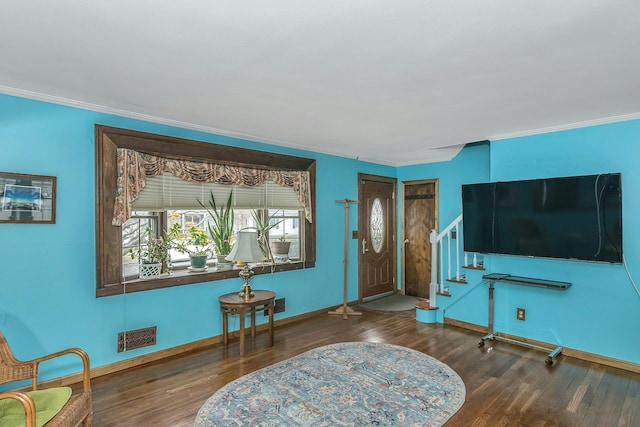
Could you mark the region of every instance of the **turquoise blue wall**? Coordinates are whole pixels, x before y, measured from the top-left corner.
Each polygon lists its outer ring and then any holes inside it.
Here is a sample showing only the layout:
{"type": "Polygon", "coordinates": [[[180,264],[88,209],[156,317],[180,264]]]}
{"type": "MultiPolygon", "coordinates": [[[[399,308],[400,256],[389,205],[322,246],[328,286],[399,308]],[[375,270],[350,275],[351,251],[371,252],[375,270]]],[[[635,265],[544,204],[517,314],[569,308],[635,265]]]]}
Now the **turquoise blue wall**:
{"type": "MultiPolygon", "coordinates": [[[[0,95],[0,171],[57,176],[57,219],[55,224],[0,224],[0,327],[19,358],[27,359],[67,347],[78,346],[87,350],[95,367],[221,334],[221,319],[217,302],[218,295],[239,290],[241,278],[100,298],[95,298],[95,220],[94,123],[316,159],[317,173],[316,195],[317,259],[315,268],[253,277],[254,288],[273,290],[287,301],[287,312],[276,315],[276,319],[292,316],[341,304],[343,295],[344,206],[335,201],[344,198],[357,199],[357,176],[358,172],[395,177],[396,169],[345,158],[292,149],[135,120],[112,115],[3,95],[0,95]],[[124,353],[116,353],[117,332],[158,325],[157,345],[124,353]]],[[[350,262],[348,300],[358,299],[356,263],[350,262]]],[[[349,239],[349,258],[357,260],[357,241],[349,239]]],[[[357,209],[350,209],[350,230],[357,230],[357,209]]],[[[61,365],[51,369],[62,372],[71,368],[61,365]]],[[[234,315],[230,326],[237,329],[237,319],[234,315]]]]}
{"type": "MultiPolygon", "coordinates": [[[[640,173],[635,163],[640,149],[640,120],[469,146],[451,161],[396,168],[141,121],[91,111],[0,95],[0,171],[57,176],[57,224],[0,224],[0,326],[20,358],[29,358],[75,345],[87,349],[95,367],[221,334],[221,321],[216,297],[239,289],[240,278],[95,299],[95,218],[94,123],[317,159],[317,260],[315,268],[254,277],[254,287],[273,290],[281,297],[287,297],[287,312],[275,316],[279,319],[342,304],[344,207],[335,201],[344,198],[357,199],[357,173],[397,177],[399,182],[435,178],[439,180],[439,225],[444,227],[461,212],[461,185],[465,183],[609,172],[622,172],[624,250],[631,275],[640,275],[639,250],[640,219],[634,215],[640,203],[640,190],[634,189],[640,173]],[[158,325],[158,345],[117,354],[116,339],[118,331],[158,325]]],[[[490,271],[573,282],[573,287],[564,293],[499,284],[496,293],[496,330],[552,343],[640,364],[640,344],[633,332],[640,319],[640,300],[622,266],[571,261],[549,260],[492,255],[485,260],[490,271]],[[515,307],[527,308],[527,321],[515,321],[515,307]]],[[[487,324],[487,291],[480,279],[482,272],[467,272],[469,285],[451,285],[452,297],[438,301],[448,317],[477,324],[487,324]]],[[[357,300],[357,241],[349,238],[348,300],[357,300]]],[[[357,209],[350,209],[350,230],[357,230],[357,209]]],[[[75,369],[61,364],[54,369],[63,373],[75,369]]],[[[237,328],[237,318],[230,325],[237,328]]]]}
{"type": "MultiPolygon", "coordinates": [[[[567,292],[505,284],[496,284],[495,299],[495,330],[509,334],[562,345],[570,348],[640,364],[640,344],[635,329],[640,322],[640,297],[632,285],[623,265],[500,255],[485,256],[486,271],[465,271],[469,285],[451,284],[452,299],[440,298],[437,304],[446,311],[446,317],[486,326],[488,322],[487,303],[488,298],[487,285],[480,280],[483,273],[493,272],[570,282],[574,285],[567,292]],[[516,321],[516,307],[526,308],[526,321],[516,321]]],[[[637,160],[640,156],[640,120],[631,121],[491,142],[489,163],[483,156],[477,156],[478,165],[487,165],[490,171],[486,181],[501,181],[618,172],[622,172],[624,255],[632,277],[640,281],[640,217],[636,214],[640,207],[640,171],[637,160]]],[[[460,213],[460,188],[454,188],[455,192],[440,191],[440,201],[457,206],[460,213]]],[[[457,158],[443,167],[447,174],[468,173],[466,168],[476,162],[472,159],[465,165],[457,163],[457,158]]],[[[448,225],[446,215],[440,227],[448,225]]],[[[438,176],[425,166],[430,176],[438,176]]],[[[465,148],[459,157],[470,153],[465,148]]]]}
{"type": "MultiPolygon", "coordinates": [[[[461,184],[484,182],[490,181],[490,146],[488,142],[467,145],[455,158],[450,161],[410,166],[398,168],[398,175],[399,185],[403,182],[426,179],[438,179],[439,198],[438,203],[438,226],[441,231],[462,213],[461,184]]],[[[463,295],[469,291],[470,286],[450,285],[451,297],[439,297],[437,304],[439,308],[437,319],[442,322],[444,316],[456,318],[456,313],[452,314],[446,309],[453,303],[456,310],[463,314],[465,321],[477,324],[487,323],[486,307],[477,303],[476,299],[482,296],[471,294],[461,299],[463,295]]],[[[473,277],[477,272],[462,271],[469,276],[473,277]]],[[[398,283],[402,283],[401,271],[399,271],[398,283]]],[[[447,265],[447,255],[445,251],[444,258],[444,265],[447,265]]],[[[462,246],[460,240],[460,250],[462,255],[462,246]]],[[[401,253],[399,248],[397,253],[401,253]]]]}
{"type": "MultiPolygon", "coordinates": [[[[635,330],[640,323],[640,297],[633,287],[623,265],[564,260],[539,259],[511,256],[491,256],[491,271],[570,282],[573,286],[566,292],[506,285],[496,285],[496,329],[508,333],[560,344],[572,348],[628,361],[640,363],[640,341],[635,330]],[[516,307],[526,307],[528,317],[524,322],[515,320],[516,307]]],[[[623,252],[632,276],[640,281],[640,219],[637,214],[640,207],[640,169],[637,162],[640,157],[640,120],[637,120],[493,142],[491,152],[491,180],[497,181],[616,172],[622,173],[623,223],[623,252]]]]}
{"type": "Polygon", "coordinates": [[[408,166],[398,168],[397,173],[399,185],[406,181],[410,181],[430,179],[438,179],[439,198],[438,203],[439,207],[438,217],[440,229],[444,228],[453,220],[461,214],[462,207],[461,196],[461,185],[468,183],[487,182],[490,178],[490,147],[489,142],[481,142],[467,145],[450,161],[408,166]]]}

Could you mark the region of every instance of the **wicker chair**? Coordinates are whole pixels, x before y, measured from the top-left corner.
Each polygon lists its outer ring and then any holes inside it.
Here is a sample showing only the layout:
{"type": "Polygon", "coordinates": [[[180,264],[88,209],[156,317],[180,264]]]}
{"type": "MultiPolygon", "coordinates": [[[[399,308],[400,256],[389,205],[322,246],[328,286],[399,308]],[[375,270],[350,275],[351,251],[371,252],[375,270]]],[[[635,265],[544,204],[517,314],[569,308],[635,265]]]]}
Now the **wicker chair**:
{"type": "MultiPolygon", "coordinates": [[[[90,380],[90,368],[88,354],[79,348],[68,349],[28,361],[19,361],[14,357],[4,336],[0,332],[0,384],[4,384],[24,380],[31,380],[31,390],[42,390],[38,381],[38,371],[40,363],[49,360],[65,355],[74,354],[81,358],[83,366],[83,373],[82,390],[73,393],[64,406],[46,423],[46,427],[74,427],[84,423],[84,427],[90,427],[92,423],[92,410],[90,380]]],[[[18,401],[24,409],[25,417],[24,427],[36,427],[36,414],[38,409],[30,395],[22,391],[15,390],[0,393],[0,399],[12,399],[18,401]]],[[[3,425],[2,415],[0,413],[0,425],[3,425]]]]}

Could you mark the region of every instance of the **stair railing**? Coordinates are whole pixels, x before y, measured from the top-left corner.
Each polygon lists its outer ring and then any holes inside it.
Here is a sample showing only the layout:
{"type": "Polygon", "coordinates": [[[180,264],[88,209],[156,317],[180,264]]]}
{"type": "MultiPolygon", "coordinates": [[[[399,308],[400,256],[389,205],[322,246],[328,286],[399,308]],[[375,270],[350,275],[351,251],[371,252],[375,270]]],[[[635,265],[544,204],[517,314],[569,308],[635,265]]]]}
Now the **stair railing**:
{"type": "MultiPolygon", "coordinates": [[[[453,278],[452,273],[452,266],[455,266],[455,279],[460,281],[461,277],[460,270],[461,265],[460,256],[460,229],[462,221],[462,213],[456,218],[452,222],[438,234],[436,230],[432,230],[430,236],[430,242],[432,247],[431,268],[431,281],[429,291],[429,304],[432,309],[437,308],[436,300],[437,294],[446,292],[444,272],[445,272],[444,263],[444,247],[446,243],[447,255],[446,257],[447,263],[446,269],[447,273],[447,279],[453,278]],[[455,240],[455,258],[451,257],[452,247],[452,240],[455,240]],[[440,261],[440,268],[438,268],[438,258],[440,261]],[[455,238],[452,237],[455,232],[455,238]]],[[[464,265],[467,265],[467,254],[463,253],[464,265]]],[[[475,254],[473,262],[475,267],[477,261],[475,254]]]]}

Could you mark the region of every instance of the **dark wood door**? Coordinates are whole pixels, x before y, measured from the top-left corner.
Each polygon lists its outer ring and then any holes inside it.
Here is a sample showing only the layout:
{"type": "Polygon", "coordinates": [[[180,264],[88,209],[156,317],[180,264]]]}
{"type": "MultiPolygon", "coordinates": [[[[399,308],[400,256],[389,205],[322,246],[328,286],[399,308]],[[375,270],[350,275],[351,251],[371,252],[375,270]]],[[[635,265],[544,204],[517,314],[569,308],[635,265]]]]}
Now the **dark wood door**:
{"type": "Polygon", "coordinates": [[[359,174],[359,199],[358,203],[359,221],[359,259],[358,257],[360,299],[381,294],[395,290],[396,264],[396,213],[395,198],[396,180],[391,178],[359,174]]]}
{"type": "Polygon", "coordinates": [[[437,181],[423,181],[414,183],[404,183],[403,188],[404,252],[404,280],[405,294],[422,298],[429,298],[429,286],[431,279],[431,255],[430,234],[432,229],[437,229],[437,181]]]}

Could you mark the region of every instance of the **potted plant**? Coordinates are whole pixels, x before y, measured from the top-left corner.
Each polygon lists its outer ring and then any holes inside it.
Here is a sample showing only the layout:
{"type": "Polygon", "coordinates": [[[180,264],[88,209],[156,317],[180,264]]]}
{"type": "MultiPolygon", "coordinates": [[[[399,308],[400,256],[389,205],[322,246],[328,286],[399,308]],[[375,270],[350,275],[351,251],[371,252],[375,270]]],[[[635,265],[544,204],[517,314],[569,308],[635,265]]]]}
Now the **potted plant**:
{"type": "Polygon", "coordinates": [[[191,226],[184,232],[180,223],[174,223],[170,229],[170,234],[173,239],[175,249],[182,253],[186,254],[190,257],[191,271],[205,271],[207,259],[211,257],[213,243],[209,238],[204,229],[196,226],[191,226]]]}
{"type": "Polygon", "coordinates": [[[169,251],[172,247],[172,238],[168,233],[163,233],[162,237],[157,237],[151,227],[146,227],[145,232],[145,242],[140,244],[138,248],[129,250],[130,256],[134,259],[138,258],[140,261],[140,270],[139,275],[140,279],[149,279],[157,277],[162,273],[164,267],[169,273],[171,269],[171,263],[169,251]]]}
{"type": "Polygon", "coordinates": [[[269,242],[269,231],[284,220],[273,221],[274,216],[280,211],[277,211],[265,219],[263,215],[261,215],[259,211],[252,209],[252,216],[256,227],[249,227],[257,230],[258,234],[258,241],[263,254],[267,260],[275,263],[274,257],[269,242]]]}
{"type": "Polygon", "coordinates": [[[234,211],[232,205],[232,198],[233,192],[230,192],[226,205],[218,207],[212,192],[208,201],[208,205],[206,205],[198,199],[198,203],[207,210],[211,219],[207,224],[208,231],[215,245],[215,250],[218,260],[218,267],[230,265],[226,260],[226,256],[230,253],[233,246],[234,224],[234,211]]]}
{"type": "Polygon", "coordinates": [[[277,239],[279,240],[271,241],[272,250],[274,259],[276,263],[281,262],[287,262],[289,259],[288,255],[289,253],[291,242],[285,240],[287,235],[286,233],[277,239]]]}

